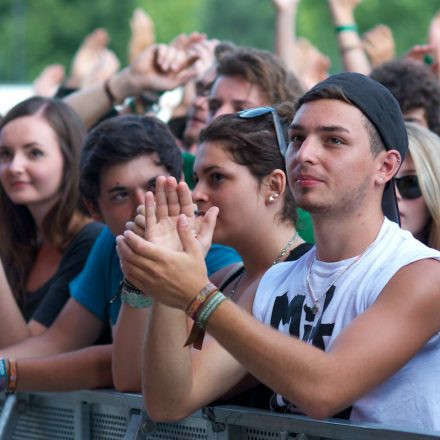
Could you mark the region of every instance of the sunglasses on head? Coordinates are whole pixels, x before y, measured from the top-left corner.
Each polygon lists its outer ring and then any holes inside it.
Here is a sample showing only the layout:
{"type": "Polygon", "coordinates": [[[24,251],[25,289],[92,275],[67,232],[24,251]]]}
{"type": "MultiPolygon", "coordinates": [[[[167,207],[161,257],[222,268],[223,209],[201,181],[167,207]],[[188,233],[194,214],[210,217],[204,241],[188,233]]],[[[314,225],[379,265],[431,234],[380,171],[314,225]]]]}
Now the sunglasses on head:
{"type": "Polygon", "coordinates": [[[398,178],[394,178],[396,186],[402,198],[407,199],[416,199],[422,195],[417,176],[413,175],[407,175],[398,178]]]}
{"type": "Polygon", "coordinates": [[[278,114],[274,108],[270,107],[256,107],[258,108],[249,109],[238,112],[238,117],[244,119],[252,119],[271,113],[274,124],[277,140],[279,151],[284,158],[287,149],[282,127],[278,114]]]}

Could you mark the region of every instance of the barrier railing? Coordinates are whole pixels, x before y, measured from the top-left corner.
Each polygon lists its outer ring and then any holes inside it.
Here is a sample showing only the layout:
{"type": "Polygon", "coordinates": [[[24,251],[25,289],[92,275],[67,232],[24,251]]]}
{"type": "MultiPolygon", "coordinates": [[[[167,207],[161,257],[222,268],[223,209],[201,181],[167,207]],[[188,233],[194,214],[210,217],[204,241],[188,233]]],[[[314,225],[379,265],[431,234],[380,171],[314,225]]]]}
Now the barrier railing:
{"type": "Polygon", "coordinates": [[[138,440],[168,439],[173,440],[241,440],[280,440],[295,439],[308,440],[329,439],[364,440],[405,440],[440,439],[440,432],[434,432],[406,429],[400,427],[366,423],[356,423],[334,419],[320,421],[296,415],[284,415],[248,408],[229,406],[207,407],[176,423],[156,423],[149,419],[143,408],[143,400],[139,394],[124,394],[109,390],[97,390],[62,393],[20,393],[7,397],[3,404],[0,420],[0,439],[10,440],[111,440],[115,439],[138,440]]]}

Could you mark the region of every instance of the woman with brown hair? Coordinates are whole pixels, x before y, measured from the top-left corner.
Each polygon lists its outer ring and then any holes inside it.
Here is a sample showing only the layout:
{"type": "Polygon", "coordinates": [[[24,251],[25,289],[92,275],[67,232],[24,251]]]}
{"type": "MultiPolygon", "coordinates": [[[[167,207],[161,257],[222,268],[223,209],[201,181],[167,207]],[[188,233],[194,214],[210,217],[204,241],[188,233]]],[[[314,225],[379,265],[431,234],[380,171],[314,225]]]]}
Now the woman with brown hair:
{"type": "Polygon", "coordinates": [[[7,113],[0,124],[0,204],[2,231],[0,239],[0,347],[5,347],[41,333],[50,326],[69,296],[68,284],[81,270],[91,246],[101,229],[101,225],[91,221],[79,197],[79,157],[84,135],[84,129],[81,122],[73,110],[64,103],[47,98],[33,97],[18,104],[7,113]]]}
{"type": "MultiPolygon", "coordinates": [[[[152,193],[146,193],[146,218],[141,215],[136,218],[137,226],[143,227],[145,222],[147,239],[166,245],[163,240],[175,233],[174,223],[179,213],[183,213],[196,223],[214,206],[219,210],[212,242],[234,247],[243,259],[243,264],[232,265],[213,274],[209,279],[234,301],[242,304],[251,300],[260,278],[269,267],[280,262],[299,258],[312,247],[302,240],[296,230],[296,208],[291,191],[287,184],[285,160],[287,127],[292,119],[292,105],[284,104],[276,108],[260,107],[217,117],[201,133],[194,169],[196,185],[191,196],[185,183],[177,183],[174,179],[161,177],[156,182],[155,202],[152,193]],[[193,202],[197,205],[196,219],[193,214],[193,202]]],[[[143,270],[150,264],[130,238],[131,232],[127,232],[126,238],[118,237],[118,247],[124,273],[137,288],[143,289],[143,270]]],[[[267,405],[266,393],[262,389],[234,399],[234,403],[262,406],[267,405]]],[[[155,303],[152,317],[170,313],[186,328],[187,320],[186,314],[155,303]]],[[[150,370],[158,367],[146,346],[143,365],[150,370]]],[[[230,393],[235,395],[255,384],[247,381],[230,393]]],[[[121,339],[114,344],[115,349],[129,344],[127,331],[125,342],[121,339]]],[[[128,365],[132,373],[141,366],[125,363],[127,357],[119,362],[128,365]]],[[[114,356],[113,372],[119,370],[118,359],[114,356]]],[[[128,321],[118,323],[118,327],[131,325],[128,321]]],[[[145,325],[139,329],[133,329],[134,333],[141,334],[145,325]]],[[[122,379],[114,376],[114,380],[117,384],[122,379]]],[[[130,228],[141,234],[134,226],[130,224],[130,228]]]]}

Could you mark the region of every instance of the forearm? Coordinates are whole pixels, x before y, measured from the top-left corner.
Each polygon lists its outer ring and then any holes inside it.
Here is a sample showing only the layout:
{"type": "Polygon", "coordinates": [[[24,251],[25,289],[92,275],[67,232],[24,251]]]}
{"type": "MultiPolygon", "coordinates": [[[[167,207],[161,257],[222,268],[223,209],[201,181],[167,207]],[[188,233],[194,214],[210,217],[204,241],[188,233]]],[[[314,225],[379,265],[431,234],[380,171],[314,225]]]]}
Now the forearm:
{"type": "Polygon", "coordinates": [[[340,399],[336,390],[344,386],[339,380],[337,364],[329,354],[306,344],[296,338],[285,335],[268,326],[261,324],[230,301],[225,301],[209,319],[207,329],[210,334],[233,356],[242,364],[244,368],[262,382],[297,406],[303,412],[314,417],[326,417],[346,407],[346,401],[340,399]]]}
{"type": "Polygon", "coordinates": [[[112,387],[111,362],[112,346],[108,345],[87,347],[87,348],[54,356],[40,358],[18,359],[17,364],[18,378],[17,385],[17,389],[23,391],[64,391],[95,388],[102,387],[112,387]]]}
{"type": "Polygon", "coordinates": [[[352,10],[341,8],[337,4],[330,1],[330,9],[335,29],[340,29],[337,33],[337,37],[341,55],[343,67],[345,71],[352,71],[361,73],[367,75],[371,72],[371,66],[367,56],[363,48],[360,36],[356,28],[356,21],[352,10]],[[349,28],[345,30],[342,30],[344,26],[349,28]],[[353,25],[354,29],[350,29],[353,25]]]}
{"type": "Polygon", "coordinates": [[[145,329],[148,323],[150,308],[144,308],[138,309],[132,308],[125,304],[122,304],[114,336],[112,368],[113,378],[115,388],[119,391],[126,392],[130,391],[135,392],[141,392],[141,368],[144,338],[145,338],[145,329]]]}
{"type": "Polygon", "coordinates": [[[296,39],[296,25],[297,3],[294,2],[289,5],[284,7],[276,7],[275,26],[275,54],[279,56],[293,72],[298,73],[297,59],[295,51],[296,51],[295,43],[296,39]]]}
{"type": "Polygon", "coordinates": [[[29,329],[26,323],[14,297],[11,290],[4,271],[3,264],[0,264],[0,347],[6,347],[10,345],[15,344],[29,337],[30,335],[29,329]]]}
{"type": "Polygon", "coordinates": [[[190,401],[193,374],[190,349],[184,346],[188,334],[187,327],[187,319],[184,312],[156,303],[154,303],[150,323],[147,330],[143,357],[142,376],[142,383],[145,402],[148,413],[155,419],[167,419],[171,413],[177,419],[185,417],[187,413],[192,411],[185,407],[190,401]]]}

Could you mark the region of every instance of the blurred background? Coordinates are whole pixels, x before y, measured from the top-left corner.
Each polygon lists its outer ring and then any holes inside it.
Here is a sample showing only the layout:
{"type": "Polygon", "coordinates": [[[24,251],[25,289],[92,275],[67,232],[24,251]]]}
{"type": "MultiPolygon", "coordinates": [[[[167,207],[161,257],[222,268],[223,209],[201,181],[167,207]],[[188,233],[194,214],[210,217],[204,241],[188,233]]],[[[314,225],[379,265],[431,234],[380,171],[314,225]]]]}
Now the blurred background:
{"type": "MultiPolygon", "coordinates": [[[[107,29],[110,39],[109,48],[115,52],[123,66],[127,64],[127,47],[130,34],[129,21],[134,9],[140,6],[154,19],[157,42],[168,42],[181,32],[189,32],[195,30],[206,33],[208,37],[230,40],[238,44],[273,50],[274,10],[271,0],[51,0],[0,0],[0,84],[16,84],[15,95],[22,89],[18,84],[30,84],[48,64],[59,63],[69,70],[72,57],[86,35],[98,27],[107,29]]],[[[397,55],[403,54],[411,45],[425,42],[428,24],[436,11],[440,9],[440,0],[364,0],[355,10],[360,33],[364,32],[380,22],[392,28],[396,43],[397,55]]],[[[332,60],[332,73],[340,70],[339,54],[326,0],[300,0],[296,35],[306,37],[332,60]]],[[[3,86],[0,101],[6,99],[6,92],[3,86]]]]}

